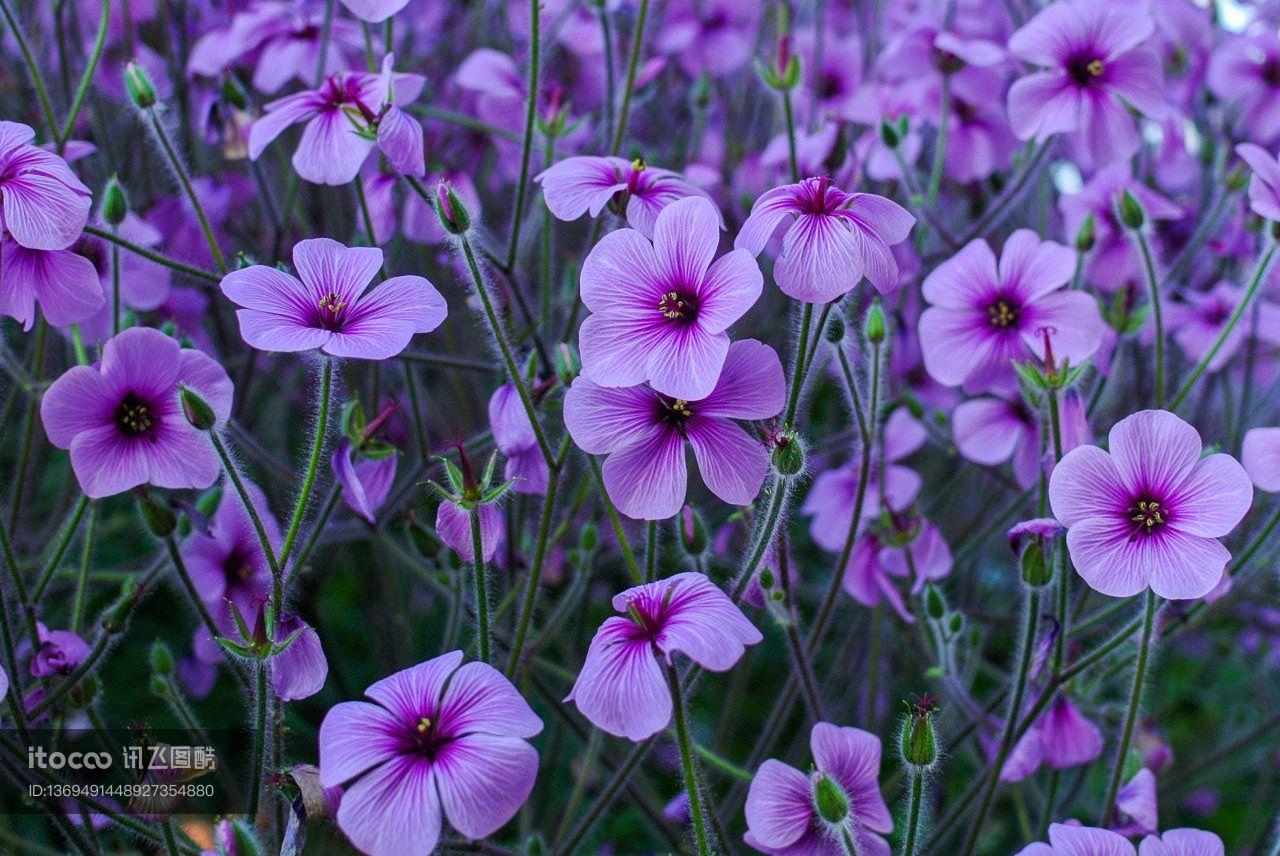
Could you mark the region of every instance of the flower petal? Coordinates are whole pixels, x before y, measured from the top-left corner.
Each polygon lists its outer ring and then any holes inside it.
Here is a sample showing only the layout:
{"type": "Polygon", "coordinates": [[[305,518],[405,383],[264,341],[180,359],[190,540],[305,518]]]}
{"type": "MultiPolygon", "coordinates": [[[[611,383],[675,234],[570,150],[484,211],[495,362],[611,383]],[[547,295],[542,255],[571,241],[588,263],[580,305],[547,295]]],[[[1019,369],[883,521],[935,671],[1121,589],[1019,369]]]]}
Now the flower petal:
{"type": "Polygon", "coordinates": [[[442,729],[447,728],[451,734],[478,732],[491,735],[501,735],[519,738],[530,738],[542,731],[543,723],[516,689],[501,673],[487,663],[473,662],[461,666],[451,677],[441,699],[439,714],[442,729]]]}
{"type": "Polygon", "coordinates": [[[648,433],[642,441],[615,452],[608,457],[603,466],[603,478],[605,487],[618,510],[626,516],[636,519],[656,520],[667,519],[678,513],[685,500],[687,489],[687,472],[683,440],[673,427],[665,426],[660,430],[648,433]]]}
{"type": "Polygon", "coordinates": [[[808,777],[798,770],[775,759],[768,759],[761,765],[751,783],[744,810],[750,833],[756,843],[770,850],[784,850],[792,845],[806,833],[814,819],[812,787],[808,777]]]}
{"type": "Polygon", "coordinates": [[[710,490],[723,501],[732,505],[748,505],[754,501],[759,492],[769,468],[769,454],[761,441],[750,436],[741,428],[724,419],[700,416],[696,413],[685,422],[686,435],[694,451],[702,479],[710,490]]]}
{"type": "Polygon", "coordinates": [[[533,787],[538,771],[538,752],[521,738],[483,733],[474,733],[454,740],[442,748],[434,760],[434,770],[445,815],[454,829],[471,839],[481,839],[497,831],[511,819],[527,799],[533,787]]]}
{"type": "Polygon", "coordinates": [[[605,620],[591,642],[584,665],[566,701],[572,700],[587,719],[607,733],[639,742],[657,733],[671,723],[672,699],[661,668],[648,640],[634,638],[635,626],[629,619],[615,616],[605,620]]]}
{"type": "Polygon", "coordinates": [[[434,765],[421,755],[400,755],[373,769],[343,793],[337,815],[338,825],[356,847],[369,856],[402,856],[407,853],[430,853],[435,850],[441,831],[441,803],[434,765]]]}

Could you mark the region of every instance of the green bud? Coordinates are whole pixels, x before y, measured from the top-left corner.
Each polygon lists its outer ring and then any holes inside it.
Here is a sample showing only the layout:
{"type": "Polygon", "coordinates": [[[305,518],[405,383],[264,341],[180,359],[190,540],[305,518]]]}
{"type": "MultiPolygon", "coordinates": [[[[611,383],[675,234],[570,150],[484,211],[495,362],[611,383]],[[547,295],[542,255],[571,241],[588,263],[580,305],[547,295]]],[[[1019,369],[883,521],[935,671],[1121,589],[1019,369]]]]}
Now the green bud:
{"type": "Polygon", "coordinates": [[[774,573],[770,567],[766,566],[759,571],[758,580],[760,585],[766,592],[774,587],[775,581],[774,573]]]}
{"type": "Polygon", "coordinates": [[[153,673],[160,676],[166,676],[172,673],[174,668],[173,654],[167,645],[161,641],[155,641],[152,646],[150,652],[150,662],[153,673]]]}
{"type": "Polygon", "coordinates": [[[114,603],[105,610],[101,622],[101,626],[106,633],[114,635],[123,631],[129,616],[136,604],[139,596],[138,586],[134,578],[129,578],[121,587],[120,594],[114,603]]]}
{"type": "Polygon", "coordinates": [[[704,110],[709,106],[712,92],[710,77],[706,72],[702,72],[694,82],[690,89],[689,95],[690,103],[695,110],[704,110]]]}
{"type": "Polygon", "coordinates": [[[1119,217],[1124,226],[1133,230],[1141,229],[1145,222],[1145,213],[1139,201],[1134,197],[1130,191],[1124,190],[1119,203],[1119,217]]]}
{"type": "Polygon", "coordinates": [[[198,498],[195,504],[196,508],[199,513],[208,517],[213,515],[220,503],[223,492],[221,482],[206,491],[198,498]]]}
{"type": "Polygon", "coordinates": [[[1280,222],[1272,222],[1270,226],[1270,232],[1273,240],[1280,241],[1280,222]]]}
{"type": "Polygon", "coordinates": [[[167,504],[154,499],[149,492],[144,489],[138,489],[137,494],[139,508],[145,524],[150,532],[158,538],[166,538],[177,528],[177,518],[167,504]]]}
{"type": "Polygon", "coordinates": [[[366,417],[361,403],[358,398],[354,398],[343,406],[341,416],[342,434],[354,440],[362,440],[366,422],[366,417]]]}
{"type": "Polygon", "coordinates": [[[887,328],[885,316],[880,303],[877,299],[871,305],[864,322],[863,334],[866,341],[872,344],[878,344],[883,342],[887,335],[887,328]]]}
{"type": "MultiPolygon", "coordinates": [[[[230,841],[226,842],[230,847],[226,849],[227,856],[262,856],[265,852],[258,838],[250,825],[241,820],[230,820],[230,841]]],[[[219,850],[223,850],[222,845],[219,850]]]]}
{"type": "Polygon", "coordinates": [[[815,806],[820,817],[825,821],[831,824],[842,824],[849,815],[849,799],[839,784],[824,774],[820,774],[814,785],[814,796],[815,806]]]}
{"type": "Polygon", "coordinates": [[[690,556],[698,556],[707,550],[709,539],[707,530],[701,517],[692,506],[685,505],[679,516],[679,527],[681,542],[684,549],[690,556]]]}
{"type": "Polygon", "coordinates": [[[157,102],[157,95],[154,84],[149,75],[137,62],[131,61],[126,66],[124,72],[124,79],[127,92],[134,105],[140,109],[146,110],[152,108],[157,102]]]}
{"type": "Polygon", "coordinates": [[[890,123],[886,121],[882,121],[880,127],[880,136],[883,143],[891,149],[896,149],[900,141],[900,137],[896,128],[890,123]]]}
{"type": "Polygon", "coordinates": [[[1075,247],[1078,252],[1087,252],[1093,248],[1096,239],[1095,235],[1096,227],[1095,216],[1091,212],[1082,223],[1075,237],[1075,247]]]}
{"type": "Polygon", "coordinates": [[[948,623],[948,630],[952,636],[956,636],[963,630],[964,624],[964,617],[958,612],[952,614],[948,623]]]}
{"type": "Polygon", "coordinates": [[[1228,192],[1236,192],[1244,188],[1249,180],[1249,174],[1244,164],[1238,164],[1228,172],[1225,178],[1225,185],[1228,192]]]}
{"type": "Polygon", "coordinates": [[[598,548],[599,542],[599,536],[598,529],[593,521],[589,521],[581,528],[579,539],[579,548],[585,553],[592,553],[598,548]]]}
{"type": "Polygon", "coordinates": [[[926,702],[912,706],[912,710],[905,718],[901,732],[900,748],[904,764],[918,768],[928,768],[936,762],[938,755],[938,742],[933,722],[934,708],[930,703],[926,702]]]}
{"type": "Polygon", "coordinates": [[[1038,538],[1033,538],[1028,541],[1020,557],[1020,565],[1023,581],[1028,585],[1034,588],[1038,588],[1047,584],[1053,576],[1047,560],[1042,539],[1038,538]]]}
{"type": "Polygon", "coordinates": [[[546,841],[539,833],[533,833],[525,843],[524,852],[527,856],[546,856],[552,852],[548,846],[546,841]]]}
{"type": "Polygon", "coordinates": [[[228,73],[224,75],[221,90],[221,99],[226,103],[239,110],[247,110],[248,106],[247,93],[234,74],[228,73]]]}
{"type": "Polygon", "coordinates": [[[149,680],[150,689],[154,696],[163,697],[168,696],[169,687],[167,679],[158,675],[152,675],[149,680]]]}
{"type": "Polygon", "coordinates": [[[939,589],[931,583],[926,588],[924,601],[926,612],[931,619],[936,620],[940,620],[945,616],[947,609],[945,599],[939,589]]]}
{"type": "Polygon", "coordinates": [[[472,221],[469,213],[450,182],[442,180],[436,186],[436,211],[442,224],[446,231],[453,235],[462,235],[468,232],[471,227],[472,221]]]}
{"type": "Polygon", "coordinates": [[[843,342],[846,335],[846,323],[842,315],[838,313],[832,313],[828,319],[823,335],[829,343],[838,345],[843,342]]]}
{"type": "Polygon", "coordinates": [[[783,476],[795,476],[804,471],[806,457],[803,446],[798,436],[793,431],[775,437],[772,455],[772,463],[776,471],[783,476]]]}
{"type": "Polygon", "coordinates": [[[184,414],[188,422],[199,431],[210,431],[217,424],[217,417],[211,406],[197,393],[185,385],[180,383],[179,386],[181,402],[184,414]]]}
{"type": "Polygon", "coordinates": [[[103,192],[102,215],[104,220],[111,226],[118,226],[124,221],[129,211],[128,201],[124,191],[116,176],[112,176],[108,181],[103,192]]]}
{"type": "Polygon", "coordinates": [[[567,387],[572,384],[581,371],[581,362],[578,352],[574,346],[568,343],[559,343],[553,351],[553,360],[556,374],[561,383],[567,387]]]}

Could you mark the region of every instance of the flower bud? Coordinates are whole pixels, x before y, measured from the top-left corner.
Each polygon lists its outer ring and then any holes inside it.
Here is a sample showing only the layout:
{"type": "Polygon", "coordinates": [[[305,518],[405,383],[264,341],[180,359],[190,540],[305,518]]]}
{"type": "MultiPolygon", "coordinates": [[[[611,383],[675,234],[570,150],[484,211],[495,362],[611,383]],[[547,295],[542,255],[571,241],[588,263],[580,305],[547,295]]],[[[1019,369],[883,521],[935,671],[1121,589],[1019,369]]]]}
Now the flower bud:
{"type": "Polygon", "coordinates": [[[1052,574],[1045,552],[1043,541],[1039,539],[1030,539],[1022,552],[1020,558],[1020,567],[1023,580],[1026,584],[1034,588],[1038,588],[1045,585],[1050,581],[1052,574]]]}
{"type": "Polygon", "coordinates": [[[820,774],[814,784],[814,798],[815,806],[820,817],[829,824],[842,824],[849,815],[849,799],[839,784],[825,774],[820,774]]]}
{"type": "Polygon", "coordinates": [[[150,532],[158,538],[165,538],[172,534],[178,525],[176,517],[168,505],[153,498],[149,492],[144,489],[138,489],[137,494],[139,508],[145,524],[150,532]]]}
{"type": "Polygon", "coordinates": [[[585,553],[592,553],[599,547],[599,535],[597,527],[593,521],[588,521],[581,529],[579,537],[579,548],[585,553]]]}
{"type": "Polygon", "coordinates": [[[164,697],[168,695],[169,689],[169,684],[166,678],[154,674],[149,678],[150,689],[153,694],[159,697],[164,697]]]}
{"type": "Polygon", "coordinates": [[[581,360],[577,350],[570,343],[559,343],[553,351],[553,361],[556,374],[563,385],[570,386],[581,371],[581,360]]]}
{"type": "Polygon", "coordinates": [[[887,333],[886,319],[880,303],[877,299],[872,304],[865,319],[863,332],[865,340],[872,344],[880,344],[885,340],[887,333]]]}
{"type": "Polygon", "coordinates": [[[158,640],[152,644],[150,652],[150,662],[153,673],[159,676],[166,676],[172,673],[174,668],[174,661],[172,652],[166,644],[158,640]]]}
{"type": "Polygon", "coordinates": [[[183,384],[179,384],[180,398],[184,414],[188,422],[199,431],[210,431],[217,424],[217,418],[211,406],[193,390],[183,384]]]}
{"type": "MultiPolygon", "coordinates": [[[[230,856],[261,856],[265,852],[252,826],[239,819],[223,820],[219,825],[219,844],[221,849],[230,856]]],[[[307,819],[312,819],[309,813],[307,819]]]]}
{"type": "Polygon", "coordinates": [[[900,749],[904,765],[917,768],[929,768],[936,762],[939,752],[936,732],[933,721],[937,706],[936,702],[926,694],[920,701],[910,706],[909,712],[904,720],[900,738],[900,749]]]}
{"type": "Polygon", "coordinates": [[[846,335],[846,323],[842,315],[838,313],[832,313],[828,320],[823,332],[824,337],[829,343],[837,345],[843,342],[846,335]]]}
{"type": "Polygon", "coordinates": [[[1124,226],[1133,230],[1141,229],[1145,222],[1145,213],[1143,207],[1130,191],[1124,190],[1119,203],[1119,217],[1124,226]]]}
{"type": "Polygon", "coordinates": [[[129,211],[127,198],[116,176],[112,176],[107,183],[103,193],[102,217],[110,226],[118,226],[124,221],[129,211]]]}
{"type": "Polygon", "coordinates": [[[223,78],[221,89],[221,98],[224,102],[241,111],[248,109],[248,100],[246,91],[234,74],[226,73],[223,78]]]}
{"type": "Polygon", "coordinates": [[[880,136],[883,143],[891,149],[896,149],[900,141],[900,136],[896,128],[889,121],[882,121],[880,125],[880,136]]]}
{"type": "Polygon", "coordinates": [[[1225,185],[1228,192],[1236,192],[1244,188],[1249,181],[1249,174],[1243,164],[1237,164],[1234,168],[1229,171],[1225,177],[1225,185]]]}
{"type": "Polygon", "coordinates": [[[436,211],[442,225],[446,231],[453,235],[464,235],[471,227],[471,217],[464,204],[457,195],[451,183],[442,179],[437,185],[436,192],[436,211]]]}
{"type": "Polygon", "coordinates": [[[1096,230],[1096,223],[1094,215],[1091,212],[1083,221],[1075,237],[1075,247],[1078,252],[1087,252],[1093,248],[1096,238],[1095,234],[1096,230]]]}
{"type": "Polygon", "coordinates": [[[947,609],[945,600],[939,589],[931,583],[926,588],[924,601],[926,612],[931,619],[936,620],[940,620],[945,616],[947,609]]]}
{"type": "Polygon", "coordinates": [[[794,476],[803,472],[805,465],[805,454],[803,446],[798,436],[792,431],[775,436],[773,443],[772,462],[775,471],[784,476],[794,476]]]}
{"type": "Polygon", "coordinates": [[[698,556],[706,551],[709,541],[707,530],[701,517],[692,506],[685,505],[679,516],[679,526],[681,542],[684,549],[690,556],[698,556]]]}
{"type": "Polygon", "coordinates": [[[148,73],[134,60],[125,65],[124,78],[126,90],[133,104],[140,109],[146,110],[152,108],[157,103],[157,95],[155,87],[148,73]]]}

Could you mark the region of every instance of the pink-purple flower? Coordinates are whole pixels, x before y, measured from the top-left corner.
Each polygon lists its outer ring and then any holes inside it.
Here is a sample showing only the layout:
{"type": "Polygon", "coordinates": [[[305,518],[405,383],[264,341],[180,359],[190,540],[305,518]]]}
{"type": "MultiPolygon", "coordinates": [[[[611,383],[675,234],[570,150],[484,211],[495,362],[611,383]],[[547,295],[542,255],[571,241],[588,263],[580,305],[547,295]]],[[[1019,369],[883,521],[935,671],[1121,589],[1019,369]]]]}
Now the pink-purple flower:
{"type": "Polygon", "coordinates": [[[33,144],[35,133],[29,126],[11,121],[0,121],[0,234],[7,233],[21,246],[37,250],[57,250],[67,248],[81,236],[91,205],[91,194],[62,158],[33,144]]]}
{"type": "Polygon", "coordinates": [[[594,218],[607,206],[625,216],[630,226],[649,238],[653,239],[658,215],[670,203],[686,197],[706,195],[702,190],[687,182],[679,173],[648,165],[641,158],[630,161],[620,157],[575,156],[561,160],[534,178],[542,184],[545,203],[554,216],[561,220],[572,221],[587,213],[594,218]]]}
{"type": "Polygon", "coordinates": [[[730,345],[721,375],[708,395],[690,400],[675,398],[646,385],[623,388],[603,387],[584,375],[576,380],[564,399],[564,420],[575,443],[587,453],[608,455],[603,466],[604,485],[617,509],[629,517],[652,520],[673,517],[685,502],[687,487],[686,442],[691,445],[703,480],[711,491],[727,503],[749,505],[757,496],[769,466],[769,455],[762,441],[735,424],[735,420],[761,420],[777,415],[784,405],[785,383],[780,360],[772,349],[756,340],[741,340],[730,345]]]}
{"type": "Polygon", "coordinates": [[[1029,845],[1018,852],[1015,856],[1136,856],[1224,856],[1225,851],[1222,840],[1215,834],[1201,830],[1187,828],[1168,830],[1160,836],[1149,835],[1142,840],[1137,850],[1125,837],[1114,831],[1078,825],[1074,823],[1052,823],[1049,828],[1049,843],[1037,842],[1029,845]]]}
{"type": "Polygon", "coordinates": [[[1014,361],[1046,359],[1046,341],[1055,360],[1077,365],[1094,353],[1102,338],[1103,324],[1095,299],[1082,292],[1063,289],[1075,271],[1075,252],[1053,241],[1041,241],[1035,233],[1026,229],[1015,232],[1006,242],[999,261],[985,240],[976,239],[934,270],[923,284],[923,295],[932,305],[920,317],[919,334],[926,369],[935,380],[949,386],[963,385],[970,392],[1015,388],[1014,361]]]}
{"type": "Polygon", "coordinates": [[[765,760],[752,780],[745,807],[748,830],[744,839],[750,847],[769,855],[808,854],[812,856],[838,856],[852,852],[872,856],[888,856],[891,848],[881,836],[893,832],[894,824],[877,782],[881,758],[881,739],[861,729],[820,722],[813,726],[809,741],[814,762],[807,773],[775,759],[765,760]]]}
{"type": "Polygon", "coordinates": [[[160,331],[147,328],[129,328],[104,344],[101,361],[93,366],[74,366],[51,384],[41,404],[41,416],[51,444],[70,451],[71,464],[82,489],[91,499],[109,496],[143,484],[175,489],[210,487],[221,472],[221,464],[206,436],[188,423],[179,402],[179,384],[189,387],[209,404],[220,427],[230,415],[233,386],[223,367],[198,350],[186,349],[160,331]]]}
{"type": "Polygon", "coordinates": [[[579,332],[583,375],[603,387],[628,387],[647,382],[661,394],[685,400],[705,399],[714,389],[729,350],[728,328],[745,314],[760,296],[764,279],[751,255],[737,249],[712,262],[719,243],[719,217],[713,203],[699,196],[672,202],[657,216],[652,243],[638,230],[624,229],[607,234],[590,252],[581,271],[581,299],[593,314],[584,321],[579,332]]]}
{"type": "Polygon", "coordinates": [[[1262,427],[1249,430],[1243,438],[1241,461],[1250,479],[1259,490],[1271,493],[1280,492],[1280,427],[1262,427]]]}
{"type": "Polygon", "coordinates": [[[825,303],[849,293],[865,277],[883,294],[898,286],[898,267],[889,247],[905,240],[916,219],[896,203],[877,195],[845,192],[825,177],[813,177],[769,190],[756,201],[734,244],[759,256],[778,229],[786,224],[773,274],[780,289],[794,299],[812,303],[825,303]]]}
{"type": "Polygon", "coordinates": [[[1149,588],[1157,595],[1171,599],[1202,598],[1218,584],[1231,553],[1217,540],[1230,532],[1246,514],[1252,502],[1252,487],[1243,467],[1227,454],[1212,454],[1202,459],[1202,442],[1195,428],[1168,411],[1145,410],[1124,418],[1110,430],[1108,452],[1090,444],[1071,451],[1055,468],[1048,489],[1054,515],[1067,529],[1067,543],[1071,558],[1081,577],[1095,590],[1114,597],[1129,597],[1149,588]]]}
{"type": "Polygon", "coordinates": [[[1046,68],[1015,81],[1008,94],[1009,120],[1019,139],[1044,141],[1056,133],[1072,134],[1082,166],[1089,169],[1128,158],[1139,149],[1140,139],[1129,106],[1157,121],[1166,113],[1160,57],[1148,43],[1155,27],[1146,7],[1095,0],[1067,0],[1045,8],[1009,38],[1009,52],[1028,63],[1046,68]]]}
{"type": "Polygon", "coordinates": [[[527,799],[537,774],[538,754],[527,741],[542,731],[543,723],[509,681],[487,663],[463,663],[463,652],[454,650],[369,685],[364,694],[373,701],[342,702],[328,711],[319,733],[320,783],[327,788],[346,784],[337,815],[338,825],[356,847],[370,856],[398,856],[435,851],[444,821],[466,838],[481,839],[501,829],[527,799]]]}
{"type": "Polygon", "coordinates": [[[366,290],[384,262],[382,249],[367,247],[346,247],[326,237],[303,240],[294,246],[293,257],[298,278],[270,266],[256,265],[226,274],[220,286],[225,295],[242,308],[237,312],[242,337],[250,346],[267,351],[294,352],[318,349],[332,356],[376,360],[391,358],[403,351],[415,334],[430,332],[441,324],[448,313],[444,299],[429,281],[419,276],[397,276],[366,290]]]}
{"type": "Polygon", "coordinates": [[[1010,753],[1000,773],[1000,781],[1013,782],[1022,781],[1033,774],[1042,764],[1056,770],[1068,769],[1090,763],[1100,756],[1104,745],[1101,732],[1095,724],[1084,716],[1074,702],[1067,695],[1059,695],[1047,711],[1032,724],[1010,753]]]}
{"type": "MultiPolygon", "coordinates": [[[[1237,145],[1235,151],[1253,172],[1249,186],[1249,197],[1252,210],[1260,216],[1268,220],[1280,222],[1280,162],[1262,147],[1249,143],[1237,145]]],[[[1280,60],[1276,66],[1280,69],[1280,60]]]]}
{"type": "Polygon", "coordinates": [[[612,598],[613,610],[626,615],[607,618],[590,643],[586,660],[568,697],[595,726],[611,734],[639,742],[665,728],[671,722],[673,703],[663,666],[674,666],[673,654],[681,653],[702,667],[715,672],[727,671],[744,655],[745,647],[760,642],[762,635],[730,598],[702,573],[683,572],[662,580],[630,588],[612,598]]]}

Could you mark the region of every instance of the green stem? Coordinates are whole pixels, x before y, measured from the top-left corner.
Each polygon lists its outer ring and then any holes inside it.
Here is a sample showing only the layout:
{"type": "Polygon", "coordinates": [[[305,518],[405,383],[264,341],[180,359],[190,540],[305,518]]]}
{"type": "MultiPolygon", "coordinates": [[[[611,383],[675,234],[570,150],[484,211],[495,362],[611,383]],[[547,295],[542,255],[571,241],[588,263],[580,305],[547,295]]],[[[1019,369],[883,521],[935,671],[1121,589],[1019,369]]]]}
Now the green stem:
{"type": "Polygon", "coordinates": [[[645,31],[648,16],[649,0],[640,0],[640,4],[631,49],[622,103],[619,109],[616,126],[610,152],[612,156],[617,156],[621,148],[626,129],[645,31]]]}
{"type": "Polygon", "coordinates": [[[47,586],[52,579],[57,569],[78,529],[83,516],[89,505],[89,498],[82,495],[73,510],[70,521],[63,527],[58,540],[38,580],[31,593],[32,604],[38,604],[47,586]]]}
{"type": "Polygon", "coordinates": [[[473,557],[473,571],[477,618],[477,637],[478,657],[482,662],[489,663],[491,656],[491,636],[489,614],[489,597],[478,508],[469,512],[473,557]]]}
{"type": "Polygon", "coordinates": [[[631,576],[636,585],[644,584],[645,579],[639,568],[638,564],[623,527],[615,506],[604,485],[600,465],[594,456],[588,456],[599,491],[616,538],[631,576]]]}
{"type": "Polygon", "coordinates": [[[166,850],[169,856],[180,856],[181,851],[174,833],[172,818],[166,818],[161,824],[166,850]]]}
{"type": "Polygon", "coordinates": [[[649,520],[646,529],[645,578],[646,582],[652,582],[657,578],[658,552],[658,540],[659,525],[657,521],[649,520]]]}
{"type": "Polygon", "coordinates": [[[941,183],[947,148],[948,132],[951,110],[951,74],[944,74],[942,79],[940,116],[930,176],[926,194],[925,204],[927,208],[932,209],[936,203],[941,183]]]}
{"type": "Polygon", "coordinates": [[[517,365],[515,358],[480,271],[469,239],[464,234],[461,238],[461,245],[491,333],[497,341],[509,379],[515,387],[528,417],[532,425],[539,448],[548,467],[554,469],[556,462],[531,396],[517,365]]]}
{"type": "Polygon", "coordinates": [[[782,99],[787,137],[789,166],[792,182],[797,183],[801,180],[801,176],[798,161],[796,132],[790,90],[785,88],[782,92],[782,99]]]}
{"type": "Polygon", "coordinates": [[[62,152],[74,129],[74,125],[91,84],[104,49],[110,18],[110,0],[103,0],[100,15],[100,20],[94,43],[89,57],[89,61],[81,78],[71,105],[56,142],[59,152],[62,152]]]}
{"type": "Polygon", "coordinates": [[[152,128],[164,151],[166,157],[185,194],[190,202],[209,247],[216,266],[223,275],[227,272],[228,268],[201,202],[195,192],[185,168],[177,154],[155,109],[149,109],[147,113],[152,128]]]}
{"type": "Polygon", "coordinates": [[[1149,286],[1149,296],[1152,306],[1152,311],[1155,328],[1155,408],[1164,409],[1165,370],[1164,359],[1165,354],[1162,303],[1158,280],[1149,243],[1141,231],[1135,230],[1134,235],[1139,247],[1149,286]]]}
{"type": "Polygon", "coordinates": [[[686,707],[678,675],[673,665],[668,664],[665,668],[669,687],[672,695],[673,711],[681,760],[681,768],[692,817],[699,856],[710,856],[711,851],[709,846],[706,821],[695,762],[692,740],[689,731],[686,707]]]}
{"type": "Polygon", "coordinates": [[[182,584],[207,631],[215,638],[222,635],[208,608],[200,596],[193,582],[173,536],[169,535],[164,541],[174,568],[177,573],[182,584]]]}
{"type": "Polygon", "coordinates": [[[919,847],[920,830],[921,822],[924,785],[924,777],[921,773],[913,771],[909,774],[911,780],[908,815],[902,856],[915,856],[919,847]]]}
{"type": "Polygon", "coordinates": [[[260,661],[255,664],[255,705],[253,767],[248,790],[249,794],[248,817],[251,824],[256,821],[265,768],[268,695],[267,668],[265,662],[260,661]]]}
{"type": "MultiPolygon", "coordinates": [[[[563,840],[568,831],[569,824],[579,808],[588,776],[579,774],[575,779],[573,787],[554,840],[553,852],[563,840]]],[[[586,771],[593,769],[599,753],[603,732],[593,728],[583,755],[581,770],[586,771]]]]}
{"type": "Polygon", "coordinates": [[[250,494],[221,437],[215,432],[209,432],[210,439],[236,492],[252,523],[274,578],[280,576],[281,565],[264,527],[262,519],[250,494]]]}
{"type": "Polygon", "coordinates": [[[1218,353],[1255,297],[1266,272],[1277,251],[1277,245],[1273,243],[1259,261],[1257,268],[1244,295],[1231,314],[1211,349],[1199,362],[1169,405],[1169,410],[1176,410],[1218,353]]]}
{"type": "Polygon", "coordinates": [[[530,0],[530,61],[527,84],[528,94],[522,147],[520,176],[518,181],[511,233],[506,259],[506,268],[511,269],[514,265],[517,253],[526,197],[532,146],[534,136],[538,97],[540,49],[540,18],[541,0],[530,0]]]}
{"type": "Polygon", "coordinates": [[[221,277],[215,273],[191,266],[144,247],[138,245],[121,238],[112,231],[101,229],[89,223],[84,228],[85,233],[109,242],[123,249],[148,260],[189,276],[209,282],[216,283],[221,282],[221,277]]]}
{"type": "Polygon", "coordinates": [[[972,854],[991,808],[1002,769],[1014,744],[1014,739],[1027,686],[1031,662],[1033,658],[1039,609],[1040,593],[1037,588],[1029,588],[1025,610],[1023,630],[1013,692],[1010,697],[1009,711],[1005,721],[998,752],[988,774],[977,815],[970,827],[963,849],[965,856],[972,854]]]}
{"type": "Polygon", "coordinates": [[[31,78],[48,128],[54,142],[59,141],[58,128],[43,78],[38,65],[27,43],[26,39],[10,6],[8,0],[0,0],[0,11],[3,15],[10,31],[19,47],[31,78]]]}
{"type": "Polygon", "coordinates": [[[278,576],[273,596],[279,608],[283,609],[282,583],[279,579],[283,574],[296,539],[311,496],[327,432],[333,379],[334,361],[325,358],[322,371],[320,397],[318,406],[315,431],[309,460],[301,490],[297,499],[291,521],[280,552],[278,563],[281,572],[278,576]]]}
{"type": "Polygon", "coordinates": [[[878,691],[880,662],[882,657],[882,643],[884,618],[881,607],[878,603],[872,612],[872,636],[868,659],[868,678],[864,693],[865,702],[864,721],[867,730],[874,732],[877,695],[878,691]]]}
{"type": "Polygon", "coordinates": [[[813,310],[814,304],[805,302],[802,314],[800,337],[797,349],[797,358],[791,381],[791,387],[783,420],[784,425],[791,426],[796,414],[802,389],[805,381],[805,356],[813,322],[813,310]]]}
{"type": "Polygon", "coordinates": [[[567,856],[578,852],[578,846],[593,827],[603,813],[609,809],[621,790],[625,787],[631,776],[647,754],[655,739],[651,737],[636,745],[623,762],[619,765],[606,785],[593,799],[586,815],[577,825],[563,846],[555,850],[556,856],[567,856]]]}
{"type": "Polygon", "coordinates": [[[84,616],[87,594],[89,573],[92,565],[99,513],[99,506],[95,504],[91,509],[82,549],[75,590],[70,627],[71,632],[78,632],[84,616]]]}
{"type": "MultiPolygon", "coordinates": [[[[508,678],[513,678],[518,670],[531,620],[536,606],[542,572],[549,546],[551,528],[560,474],[558,470],[552,470],[549,475],[547,488],[543,503],[533,561],[526,587],[524,602],[519,616],[506,671],[508,678]]],[[[561,451],[567,451],[568,438],[566,437],[561,451]]]]}
{"type": "Polygon", "coordinates": [[[1141,702],[1150,655],[1151,643],[1155,620],[1157,597],[1153,591],[1147,590],[1142,633],[1139,644],[1138,655],[1126,715],[1105,801],[1102,806],[1100,825],[1105,826],[1113,815],[1116,800],[1124,774],[1131,741],[1141,702]]]}
{"type": "Polygon", "coordinates": [[[755,776],[749,771],[735,764],[708,748],[701,745],[695,744],[694,749],[696,753],[712,767],[719,770],[729,776],[743,782],[751,782],[755,776]]]}

